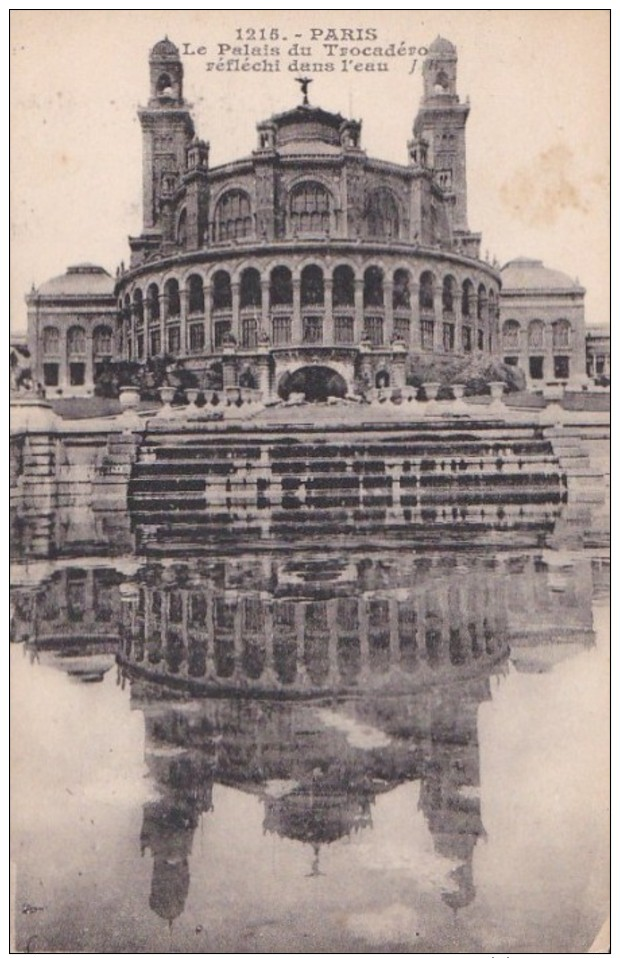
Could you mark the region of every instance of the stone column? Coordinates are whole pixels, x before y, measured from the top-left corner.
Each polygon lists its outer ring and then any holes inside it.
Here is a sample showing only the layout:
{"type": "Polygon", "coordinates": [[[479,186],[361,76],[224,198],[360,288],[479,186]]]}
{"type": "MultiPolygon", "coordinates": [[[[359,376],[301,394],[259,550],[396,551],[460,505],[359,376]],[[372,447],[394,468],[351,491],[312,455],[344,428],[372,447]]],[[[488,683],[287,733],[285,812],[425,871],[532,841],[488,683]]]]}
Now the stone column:
{"type": "Polygon", "coordinates": [[[330,345],[334,343],[333,299],[332,301],[333,281],[331,276],[324,278],[324,318],[323,343],[330,345]]]}
{"type": "Polygon", "coordinates": [[[394,331],[393,287],[393,279],[385,279],[384,286],[384,344],[390,344],[394,331]]]}
{"type": "Polygon", "coordinates": [[[166,324],[167,302],[167,298],[163,292],[159,296],[159,305],[160,317],[159,321],[160,331],[160,337],[161,341],[160,346],[160,353],[164,354],[167,350],[166,335],[166,324]]]}
{"type": "Polygon", "coordinates": [[[235,682],[245,678],[242,665],[243,643],[241,624],[241,602],[238,601],[235,609],[234,618],[234,629],[233,633],[234,651],[234,667],[233,674],[231,678],[235,682]]]}
{"type": "Polygon", "coordinates": [[[299,345],[302,341],[301,301],[301,279],[294,277],[292,281],[293,289],[293,309],[291,335],[291,345],[299,345]]]}
{"type": "Polygon", "coordinates": [[[364,282],[363,278],[355,277],[355,300],[354,323],[354,344],[359,343],[363,336],[364,324],[364,306],[363,302],[364,282]]]}
{"type": "Polygon", "coordinates": [[[204,307],[205,351],[212,353],[214,348],[212,322],[211,316],[212,308],[212,291],[210,282],[204,285],[204,307]]]}
{"type": "Polygon", "coordinates": [[[65,390],[69,383],[68,357],[67,346],[67,328],[62,322],[59,326],[59,365],[58,388],[65,390]]]}
{"type": "Polygon", "coordinates": [[[233,281],[231,284],[232,300],[232,333],[238,344],[241,340],[240,319],[240,285],[238,281],[233,281]]]}
{"type": "Polygon", "coordinates": [[[434,325],[433,330],[433,351],[436,353],[443,353],[443,326],[442,313],[435,308],[429,315],[428,318],[433,320],[434,325]]]}
{"type": "Polygon", "coordinates": [[[418,657],[425,667],[428,667],[428,661],[426,639],[426,609],[425,592],[421,591],[415,595],[416,629],[416,633],[418,657]]]}
{"type": "Polygon", "coordinates": [[[85,331],[85,344],[86,348],[85,361],[85,369],[84,384],[87,389],[92,390],[94,389],[94,375],[93,352],[93,332],[92,327],[85,331]]]}
{"type": "Polygon", "coordinates": [[[187,289],[179,289],[180,309],[179,317],[180,325],[180,355],[185,356],[189,351],[187,324],[187,318],[189,310],[189,295],[187,289]]]}
{"type": "Polygon", "coordinates": [[[407,352],[406,343],[402,342],[395,342],[392,347],[392,385],[397,388],[401,388],[405,386],[406,382],[406,364],[407,352]]]}
{"type": "Polygon", "coordinates": [[[131,339],[132,347],[132,358],[134,361],[137,357],[137,340],[136,331],[137,319],[133,307],[131,307],[129,316],[127,319],[126,328],[128,328],[131,339]]]}
{"type": "Polygon", "coordinates": [[[302,688],[306,687],[308,683],[308,679],[305,660],[305,630],[304,607],[301,603],[297,603],[294,610],[295,630],[297,649],[297,685],[302,688]]]}
{"type": "Polygon", "coordinates": [[[335,616],[336,609],[334,600],[332,600],[326,603],[327,620],[328,630],[328,654],[329,670],[327,682],[332,687],[339,683],[338,658],[338,646],[335,616]]]}
{"type": "Polygon", "coordinates": [[[389,667],[392,671],[400,665],[400,641],[399,630],[398,603],[396,599],[392,597],[388,601],[389,608],[390,652],[390,659],[389,667]]]}
{"type": "Polygon", "coordinates": [[[368,619],[366,603],[364,596],[360,596],[358,600],[358,616],[359,630],[360,652],[360,677],[365,678],[369,675],[370,669],[370,661],[368,631],[368,619]]]}
{"type": "Polygon", "coordinates": [[[229,387],[233,387],[237,385],[236,351],[236,347],[232,345],[225,345],[222,352],[222,361],[223,387],[225,391],[229,387]]]}
{"type": "Polygon", "coordinates": [[[271,390],[270,385],[269,354],[269,348],[267,344],[258,346],[255,361],[255,365],[257,373],[258,387],[260,391],[263,402],[267,401],[270,397],[271,390]]]}
{"type": "Polygon", "coordinates": [[[359,352],[360,358],[360,370],[362,377],[366,380],[369,387],[374,389],[373,365],[372,360],[371,347],[364,342],[360,346],[359,352]]]}
{"type": "Polygon", "coordinates": [[[411,286],[411,316],[410,321],[411,325],[410,330],[410,349],[415,352],[421,350],[421,334],[420,321],[419,298],[419,284],[413,283],[411,286]]]}
{"type": "Polygon", "coordinates": [[[462,354],[464,353],[462,332],[463,324],[461,310],[455,302],[454,308],[455,342],[455,352],[462,354]]]}
{"type": "Polygon", "coordinates": [[[269,319],[269,302],[270,282],[268,277],[261,277],[261,322],[262,330],[271,337],[271,333],[269,319]]]}
{"type": "Polygon", "coordinates": [[[274,646],[273,614],[271,606],[266,602],[263,607],[264,615],[265,664],[263,675],[263,682],[267,682],[272,688],[277,686],[275,663],[274,646]]]}
{"type": "Polygon", "coordinates": [[[475,356],[478,352],[478,331],[480,327],[477,310],[477,294],[473,294],[470,298],[470,315],[472,323],[472,333],[473,337],[472,350],[472,354],[475,356]]]}
{"type": "Polygon", "coordinates": [[[206,602],[207,606],[204,633],[206,648],[206,676],[210,678],[216,677],[215,656],[214,607],[214,601],[212,588],[209,584],[207,588],[207,595],[206,602]]]}

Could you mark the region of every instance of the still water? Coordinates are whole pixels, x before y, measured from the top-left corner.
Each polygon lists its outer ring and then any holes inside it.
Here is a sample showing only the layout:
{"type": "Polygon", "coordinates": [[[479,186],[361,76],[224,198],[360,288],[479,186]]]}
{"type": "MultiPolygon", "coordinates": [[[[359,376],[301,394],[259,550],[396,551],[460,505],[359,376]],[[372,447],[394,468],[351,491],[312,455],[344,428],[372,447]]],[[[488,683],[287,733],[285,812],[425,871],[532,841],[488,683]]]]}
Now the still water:
{"type": "Polygon", "coordinates": [[[546,551],[415,554],[404,552],[217,556],[159,561],[114,559],[68,560],[17,566],[12,590],[13,804],[16,946],[20,952],[578,952],[587,949],[607,915],[608,790],[604,774],[608,759],[609,572],[606,560],[546,551]]]}

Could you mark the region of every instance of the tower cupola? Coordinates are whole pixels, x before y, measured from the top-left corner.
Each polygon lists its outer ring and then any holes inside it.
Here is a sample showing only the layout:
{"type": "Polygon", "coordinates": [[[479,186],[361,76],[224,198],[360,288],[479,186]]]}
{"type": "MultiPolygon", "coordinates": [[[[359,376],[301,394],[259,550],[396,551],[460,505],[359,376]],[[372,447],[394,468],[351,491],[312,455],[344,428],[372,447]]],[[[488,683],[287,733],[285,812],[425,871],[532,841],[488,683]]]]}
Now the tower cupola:
{"type": "Polygon", "coordinates": [[[152,48],[149,58],[150,78],[150,107],[157,105],[164,107],[183,105],[183,69],[178,48],[166,37],[152,48]]]}

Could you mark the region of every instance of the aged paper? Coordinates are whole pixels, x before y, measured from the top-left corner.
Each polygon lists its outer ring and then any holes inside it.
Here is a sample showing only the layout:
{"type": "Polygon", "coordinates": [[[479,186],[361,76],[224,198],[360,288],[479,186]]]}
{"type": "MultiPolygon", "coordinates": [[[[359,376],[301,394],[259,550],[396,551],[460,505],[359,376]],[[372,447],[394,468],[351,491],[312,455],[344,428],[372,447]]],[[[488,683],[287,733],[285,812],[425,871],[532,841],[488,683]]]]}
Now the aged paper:
{"type": "Polygon", "coordinates": [[[12,648],[13,947],[17,952],[120,953],[581,953],[607,950],[609,931],[609,349],[609,20],[608,11],[14,11],[11,18],[12,648]]]}

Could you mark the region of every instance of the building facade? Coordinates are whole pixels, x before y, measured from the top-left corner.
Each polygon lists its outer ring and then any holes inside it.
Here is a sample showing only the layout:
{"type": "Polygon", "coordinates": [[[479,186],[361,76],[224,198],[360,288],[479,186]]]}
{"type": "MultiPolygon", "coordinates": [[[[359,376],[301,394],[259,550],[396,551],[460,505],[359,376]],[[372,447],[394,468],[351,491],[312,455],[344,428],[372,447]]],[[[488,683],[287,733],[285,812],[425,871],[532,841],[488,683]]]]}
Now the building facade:
{"type": "Polygon", "coordinates": [[[542,387],[548,383],[572,383],[579,386],[586,376],[586,362],[584,306],[585,289],[561,271],[546,268],[540,260],[520,258],[508,262],[501,270],[501,358],[508,365],[518,366],[524,372],[528,387],[534,389],[542,387]]]}
{"type": "Polygon", "coordinates": [[[115,340],[117,321],[117,312],[113,278],[101,267],[86,263],[70,267],[65,274],[51,279],[31,291],[26,298],[28,313],[28,345],[32,362],[32,380],[44,387],[47,397],[92,395],[96,376],[101,366],[118,355],[115,340]]]}
{"type": "Polygon", "coordinates": [[[408,146],[409,164],[402,165],[369,158],[361,146],[361,123],[310,105],[306,90],[301,105],[257,124],[258,146],[250,156],[216,167],[209,166],[209,145],[196,137],[193,120],[183,97],[183,68],[177,47],[167,39],[156,44],[149,57],[150,99],[139,115],[143,136],[143,231],[130,239],[131,265],[118,279],[116,290],[120,314],[119,343],[124,359],[143,361],[161,353],[180,358],[200,376],[221,375],[225,385],[258,386],[280,396],[302,387],[309,367],[324,369],[330,391],[345,393],[359,375],[374,385],[395,385],[405,366],[392,360],[403,352],[445,356],[491,354],[497,349],[499,278],[497,271],[480,258],[480,235],[468,230],[464,131],[470,106],[461,102],[456,90],[457,52],[451,42],[437,37],[424,63],[424,93],[408,146]]]}
{"type": "Polygon", "coordinates": [[[588,375],[596,379],[604,378],[610,380],[611,376],[611,368],[610,325],[592,326],[586,330],[586,363],[588,375]]]}
{"type": "Polygon", "coordinates": [[[583,287],[562,273],[525,258],[510,261],[500,272],[480,257],[480,236],[468,226],[465,129],[470,106],[457,96],[457,49],[440,36],[430,46],[423,68],[423,95],[407,148],[407,166],[372,158],[361,148],[361,123],[310,105],[304,80],[302,104],[257,124],[257,146],[251,155],[216,167],[209,166],[209,144],[198,138],[183,92],[183,67],[178,49],[168,38],[156,44],[149,56],[150,97],[138,113],[143,135],[143,227],[139,236],[130,237],[130,265],[117,271],[116,282],[103,268],[82,263],[28,294],[28,345],[32,358],[32,378],[50,397],[92,394],[99,370],[110,358],[142,363],[163,355],[183,362],[202,386],[259,388],[264,395],[287,397],[292,392],[304,392],[309,399],[346,394],[357,382],[376,387],[404,385],[407,358],[426,357],[442,363],[457,358],[497,359],[523,370],[529,389],[555,382],[580,386],[587,376],[609,375],[609,337],[593,331],[586,339],[583,287]]]}

